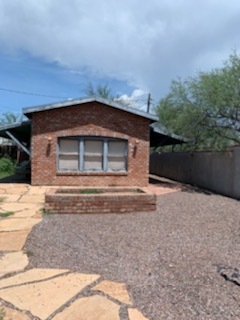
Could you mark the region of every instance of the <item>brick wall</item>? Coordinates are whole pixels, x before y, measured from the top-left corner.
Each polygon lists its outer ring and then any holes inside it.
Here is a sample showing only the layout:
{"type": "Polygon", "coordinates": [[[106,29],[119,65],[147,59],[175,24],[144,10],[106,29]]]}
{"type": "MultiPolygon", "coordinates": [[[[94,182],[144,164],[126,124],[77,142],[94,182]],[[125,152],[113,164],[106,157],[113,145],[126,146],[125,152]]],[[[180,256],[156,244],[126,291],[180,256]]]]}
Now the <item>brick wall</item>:
{"type": "MultiPolygon", "coordinates": [[[[140,193],[128,192],[125,189],[125,192],[111,193],[111,189],[109,192],[102,194],[85,194],[69,193],[70,190],[66,190],[68,193],[58,193],[56,189],[52,189],[46,193],[45,198],[45,208],[46,212],[58,214],[68,214],[105,213],[121,213],[151,211],[156,211],[156,195],[151,193],[140,193]]],[[[76,189],[71,191],[76,192],[76,189]]]]}
{"type": "Polygon", "coordinates": [[[149,154],[149,120],[145,118],[95,102],[79,105],[33,113],[32,118],[32,185],[68,185],[91,186],[146,186],[148,182],[149,154]],[[69,173],[57,172],[57,138],[68,136],[104,136],[124,139],[128,140],[128,172],[124,173],[106,173],[102,172],[94,173],[81,172],[77,173],[69,173]],[[51,143],[47,140],[51,136],[51,143]]]}

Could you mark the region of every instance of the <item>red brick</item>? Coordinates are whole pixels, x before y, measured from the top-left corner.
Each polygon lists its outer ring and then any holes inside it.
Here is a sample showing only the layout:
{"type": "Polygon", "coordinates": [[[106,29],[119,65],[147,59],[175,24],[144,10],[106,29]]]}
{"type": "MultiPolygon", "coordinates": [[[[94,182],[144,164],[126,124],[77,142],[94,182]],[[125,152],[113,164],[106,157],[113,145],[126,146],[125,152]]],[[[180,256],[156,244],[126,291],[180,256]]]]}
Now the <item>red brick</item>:
{"type": "Polygon", "coordinates": [[[125,213],[129,212],[152,211],[156,210],[156,195],[149,193],[112,193],[109,189],[109,193],[103,194],[92,194],[84,195],[86,194],[75,193],[69,194],[69,188],[67,193],[58,193],[58,189],[52,189],[46,194],[45,199],[45,209],[53,213],[66,214],[70,214],[75,213],[79,214],[90,213],[125,213]]]}
{"type": "Polygon", "coordinates": [[[82,105],[78,105],[33,113],[32,118],[32,185],[62,185],[95,186],[146,186],[148,182],[149,150],[149,126],[150,120],[142,117],[95,102],[82,105]],[[69,136],[103,136],[119,138],[128,140],[128,173],[58,173],[56,165],[57,161],[57,141],[58,137],[69,136]],[[51,143],[48,142],[48,137],[52,138],[51,143]]]}

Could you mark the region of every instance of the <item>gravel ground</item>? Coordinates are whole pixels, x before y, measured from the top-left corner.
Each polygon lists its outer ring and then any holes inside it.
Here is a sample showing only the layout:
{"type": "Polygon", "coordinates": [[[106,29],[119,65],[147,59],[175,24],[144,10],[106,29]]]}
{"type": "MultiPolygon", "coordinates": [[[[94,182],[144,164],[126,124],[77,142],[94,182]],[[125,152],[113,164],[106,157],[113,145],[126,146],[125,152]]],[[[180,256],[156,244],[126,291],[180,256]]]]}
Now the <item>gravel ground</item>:
{"type": "Polygon", "coordinates": [[[156,212],[119,215],[115,214],[99,215],[49,215],[44,217],[43,222],[34,227],[25,245],[25,250],[29,253],[30,267],[59,268],[66,268],[84,273],[96,273],[102,275],[105,279],[118,281],[126,283],[135,306],[140,309],[147,318],[156,320],[167,319],[207,319],[211,320],[240,319],[240,277],[238,273],[240,266],[240,210],[239,201],[212,194],[207,194],[190,189],[185,191],[158,196],[158,208],[156,212]]]}

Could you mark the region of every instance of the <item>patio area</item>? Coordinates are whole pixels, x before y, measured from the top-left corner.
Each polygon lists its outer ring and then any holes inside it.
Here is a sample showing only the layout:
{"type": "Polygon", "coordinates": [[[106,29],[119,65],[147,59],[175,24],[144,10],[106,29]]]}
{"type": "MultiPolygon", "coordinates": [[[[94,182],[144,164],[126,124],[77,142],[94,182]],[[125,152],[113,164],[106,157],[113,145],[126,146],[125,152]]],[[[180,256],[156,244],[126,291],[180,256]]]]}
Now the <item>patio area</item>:
{"type": "MultiPolygon", "coordinates": [[[[239,257],[240,243],[239,239],[240,229],[240,214],[238,201],[186,186],[177,191],[158,195],[157,212],[141,212],[128,214],[84,215],[64,215],[60,217],[53,215],[46,216],[41,224],[36,225],[28,238],[25,248],[33,253],[30,258],[31,267],[58,268],[65,268],[79,272],[101,274],[104,279],[124,283],[135,306],[147,319],[181,319],[205,319],[213,320],[226,319],[240,319],[239,298],[239,286],[231,280],[233,275],[236,275],[235,281],[239,281],[237,270],[240,266],[239,257]]],[[[124,320],[130,320],[125,314],[124,320]]],[[[157,188],[157,184],[152,187],[157,188]]]]}
{"type": "Polygon", "coordinates": [[[82,309],[86,320],[112,319],[121,320],[166,319],[235,319],[240,318],[238,303],[239,291],[239,256],[240,242],[239,201],[234,200],[164,179],[152,177],[149,188],[158,195],[156,212],[142,212],[123,214],[42,215],[39,210],[43,205],[44,194],[50,187],[32,187],[27,184],[0,184],[0,198],[6,198],[0,205],[0,213],[9,212],[9,217],[0,219],[0,248],[2,256],[0,267],[1,276],[0,283],[0,300],[9,315],[15,319],[48,319],[76,319],[82,309]],[[50,298],[45,294],[46,288],[59,297],[56,305],[47,304],[50,298]],[[56,290],[58,286],[65,286],[70,284],[66,294],[56,290]],[[39,308],[34,298],[41,294],[43,307],[39,308]],[[21,299],[25,294],[33,299],[21,299]],[[83,285],[75,289],[76,282],[83,285]],[[103,319],[97,312],[100,308],[103,319]]]}

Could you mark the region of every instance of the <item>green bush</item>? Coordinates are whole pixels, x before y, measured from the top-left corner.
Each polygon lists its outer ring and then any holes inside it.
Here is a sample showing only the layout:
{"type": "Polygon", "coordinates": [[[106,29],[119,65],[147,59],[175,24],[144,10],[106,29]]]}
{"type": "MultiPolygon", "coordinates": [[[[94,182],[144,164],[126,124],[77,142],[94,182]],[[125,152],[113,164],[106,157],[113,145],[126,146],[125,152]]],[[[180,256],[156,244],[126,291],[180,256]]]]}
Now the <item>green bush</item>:
{"type": "Polygon", "coordinates": [[[6,314],[5,313],[4,309],[2,307],[0,310],[0,320],[3,320],[4,319],[6,314]]]}
{"type": "Polygon", "coordinates": [[[13,160],[8,156],[5,156],[0,159],[0,173],[13,173],[15,169],[15,164],[13,160]]]}

